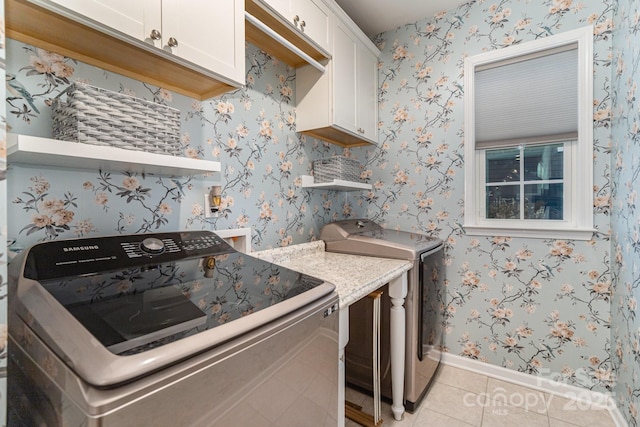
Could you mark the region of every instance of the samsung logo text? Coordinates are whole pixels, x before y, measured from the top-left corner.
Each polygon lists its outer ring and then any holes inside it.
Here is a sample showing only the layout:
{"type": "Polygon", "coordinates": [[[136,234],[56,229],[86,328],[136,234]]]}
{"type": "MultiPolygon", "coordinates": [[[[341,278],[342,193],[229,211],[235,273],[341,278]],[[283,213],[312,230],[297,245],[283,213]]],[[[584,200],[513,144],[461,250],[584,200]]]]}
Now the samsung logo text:
{"type": "Polygon", "coordinates": [[[99,249],[99,245],[89,245],[85,246],[80,246],[64,247],[63,250],[65,252],[71,252],[82,251],[95,250],[99,249]]]}

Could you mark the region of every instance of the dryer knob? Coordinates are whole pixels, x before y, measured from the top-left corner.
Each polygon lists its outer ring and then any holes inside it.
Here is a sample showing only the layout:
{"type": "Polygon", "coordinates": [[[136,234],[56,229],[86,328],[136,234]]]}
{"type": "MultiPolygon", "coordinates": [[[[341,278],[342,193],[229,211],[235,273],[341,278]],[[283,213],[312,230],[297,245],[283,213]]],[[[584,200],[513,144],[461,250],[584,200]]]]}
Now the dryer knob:
{"type": "Polygon", "coordinates": [[[140,245],[141,249],[145,252],[149,254],[159,254],[164,252],[165,245],[162,240],[155,238],[145,238],[140,245]]]}

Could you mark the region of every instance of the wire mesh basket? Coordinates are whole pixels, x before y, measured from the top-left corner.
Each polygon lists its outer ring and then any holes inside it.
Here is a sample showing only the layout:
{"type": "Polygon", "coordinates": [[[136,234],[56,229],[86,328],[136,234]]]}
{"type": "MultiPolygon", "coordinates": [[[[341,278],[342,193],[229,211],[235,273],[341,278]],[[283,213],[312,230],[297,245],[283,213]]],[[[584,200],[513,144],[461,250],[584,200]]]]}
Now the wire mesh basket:
{"type": "Polygon", "coordinates": [[[325,182],[330,182],[337,179],[355,182],[361,182],[360,176],[362,167],[358,161],[341,156],[334,156],[320,159],[313,161],[314,182],[318,183],[325,182]]]}
{"type": "Polygon", "coordinates": [[[53,102],[53,135],[56,139],[163,154],[181,155],[180,134],[180,114],[179,110],[149,101],[82,83],[76,81],[56,97],[53,102]]]}

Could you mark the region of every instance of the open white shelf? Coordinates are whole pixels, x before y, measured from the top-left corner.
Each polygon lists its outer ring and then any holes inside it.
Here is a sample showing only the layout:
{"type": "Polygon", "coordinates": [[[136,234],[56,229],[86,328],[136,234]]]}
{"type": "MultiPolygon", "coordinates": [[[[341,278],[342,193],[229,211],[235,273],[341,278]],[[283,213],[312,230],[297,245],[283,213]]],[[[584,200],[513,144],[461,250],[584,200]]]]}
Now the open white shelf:
{"type": "Polygon", "coordinates": [[[16,163],[34,165],[62,167],[74,169],[97,169],[113,171],[123,171],[163,175],[186,176],[204,174],[221,171],[220,163],[211,161],[123,149],[115,147],[93,145],[89,144],[63,141],[46,138],[14,134],[8,133],[7,138],[7,155],[9,164],[16,163]]]}
{"type": "Polygon", "coordinates": [[[369,190],[373,189],[371,184],[361,183],[343,180],[335,179],[330,182],[314,183],[314,176],[304,175],[301,176],[302,182],[302,188],[311,188],[325,190],[350,191],[369,190]]]}

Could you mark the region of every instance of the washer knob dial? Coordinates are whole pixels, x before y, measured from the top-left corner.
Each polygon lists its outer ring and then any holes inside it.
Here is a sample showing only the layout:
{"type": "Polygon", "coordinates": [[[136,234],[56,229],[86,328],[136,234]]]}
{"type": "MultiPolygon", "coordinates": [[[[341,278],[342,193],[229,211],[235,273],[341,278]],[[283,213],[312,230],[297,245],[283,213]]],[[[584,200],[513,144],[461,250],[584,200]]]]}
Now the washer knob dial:
{"type": "Polygon", "coordinates": [[[140,243],[140,248],[145,252],[151,254],[159,254],[164,252],[165,246],[163,241],[159,239],[155,238],[146,238],[140,243]]]}

